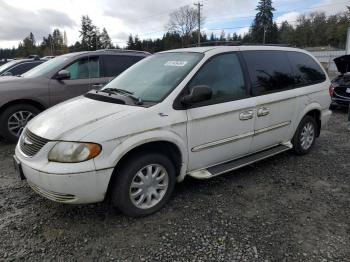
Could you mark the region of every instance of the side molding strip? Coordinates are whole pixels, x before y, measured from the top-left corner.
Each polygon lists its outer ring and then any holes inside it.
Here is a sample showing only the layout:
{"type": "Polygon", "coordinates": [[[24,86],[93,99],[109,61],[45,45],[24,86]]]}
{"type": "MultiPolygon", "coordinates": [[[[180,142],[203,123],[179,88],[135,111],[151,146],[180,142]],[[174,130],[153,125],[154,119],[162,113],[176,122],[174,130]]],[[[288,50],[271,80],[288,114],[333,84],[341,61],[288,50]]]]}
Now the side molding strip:
{"type": "Polygon", "coordinates": [[[196,146],[191,149],[192,152],[198,152],[203,150],[206,149],[218,146],[240,140],[248,137],[253,136],[259,135],[270,131],[276,129],[287,126],[291,124],[291,121],[286,121],[288,122],[283,122],[279,124],[267,127],[260,129],[254,131],[256,132],[249,132],[231,137],[226,138],[219,140],[196,146]]]}
{"type": "Polygon", "coordinates": [[[287,126],[291,124],[291,121],[286,121],[288,122],[283,122],[279,124],[267,127],[261,129],[255,130],[254,135],[258,135],[272,130],[287,126]]]}
{"type": "Polygon", "coordinates": [[[218,146],[235,141],[243,139],[247,137],[255,135],[254,134],[254,132],[249,132],[247,133],[246,133],[223,139],[208,143],[194,147],[190,150],[193,152],[197,152],[205,149],[214,147],[218,146]]]}

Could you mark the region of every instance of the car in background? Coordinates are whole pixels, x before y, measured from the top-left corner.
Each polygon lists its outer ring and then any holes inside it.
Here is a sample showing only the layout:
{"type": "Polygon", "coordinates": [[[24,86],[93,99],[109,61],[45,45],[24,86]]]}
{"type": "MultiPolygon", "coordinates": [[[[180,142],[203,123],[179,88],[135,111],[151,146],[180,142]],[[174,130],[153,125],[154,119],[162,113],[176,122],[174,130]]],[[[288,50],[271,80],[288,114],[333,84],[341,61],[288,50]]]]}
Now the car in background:
{"type": "Polygon", "coordinates": [[[15,76],[20,75],[47,61],[48,60],[40,59],[21,59],[19,60],[13,60],[4,64],[0,67],[0,77],[5,76],[15,76]]]}
{"type": "MultiPolygon", "coordinates": [[[[83,94],[93,89],[99,89],[125,70],[142,59],[149,55],[149,53],[140,51],[120,50],[97,50],[99,51],[79,52],[62,55],[52,59],[40,65],[20,76],[9,76],[0,78],[0,136],[11,143],[16,141],[29,120],[42,111],[54,105],[69,99],[83,94]]],[[[94,110],[91,108],[86,108],[86,110],[94,110]]]]}
{"type": "Polygon", "coordinates": [[[338,107],[348,107],[350,102],[350,55],[343,55],[345,56],[338,57],[334,59],[334,61],[340,74],[340,75],[333,79],[329,90],[332,99],[331,108],[331,109],[335,109],[338,107]]]}
{"type": "Polygon", "coordinates": [[[44,59],[49,60],[55,58],[55,56],[45,56],[41,58],[44,59]]]}
{"type": "Polygon", "coordinates": [[[0,59],[0,66],[1,66],[9,62],[10,61],[12,60],[9,59],[0,59]]]}

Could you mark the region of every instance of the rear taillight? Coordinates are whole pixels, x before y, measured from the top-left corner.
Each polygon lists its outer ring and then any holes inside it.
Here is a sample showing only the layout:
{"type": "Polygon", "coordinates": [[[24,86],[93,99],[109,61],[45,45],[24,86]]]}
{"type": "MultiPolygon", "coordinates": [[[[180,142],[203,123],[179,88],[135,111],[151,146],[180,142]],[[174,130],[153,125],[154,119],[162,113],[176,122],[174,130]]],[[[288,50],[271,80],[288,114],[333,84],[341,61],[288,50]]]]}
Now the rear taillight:
{"type": "Polygon", "coordinates": [[[331,84],[329,88],[329,93],[331,97],[333,97],[334,91],[335,86],[332,84],[331,84]]]}

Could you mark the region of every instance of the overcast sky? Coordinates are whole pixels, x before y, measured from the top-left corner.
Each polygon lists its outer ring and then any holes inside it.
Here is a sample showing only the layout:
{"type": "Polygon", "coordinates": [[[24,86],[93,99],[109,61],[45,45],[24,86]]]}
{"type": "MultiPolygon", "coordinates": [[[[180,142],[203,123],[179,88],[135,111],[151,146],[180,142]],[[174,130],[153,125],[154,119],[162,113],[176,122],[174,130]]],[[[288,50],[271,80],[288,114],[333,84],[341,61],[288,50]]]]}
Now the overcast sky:
{"type": "MultiPolygon", "coordinates": [[[[0,48],[17,46],[19,41],[29,34],[29,32],[33,32],[38,42],[45,36],[52,32],[53,28],[58,28],[67,32],[68,42],[72,44],[79,39],[80,20],[82,15],[89,15],[95,25],[102,29],[106,28],[114,43],[123,46],[129,34],[137,35],[141,38],[152,38],[159,37],[164,33],[170,12],[183,5],[192,5],[196,0],[113,0],[65,0],[55,1],[33,0],[0,0],[0,48]]],[[[203,4],[203,12],[205,19],[204,31],[208,34],[213,32],[219,35],[224,27],[226,33],[236,32],[243,35],[254,18],[255,10],[258,0],[200,0],[203,4]]],[[[315,11],[324,11],[329,14],[345,11],[346,5],[350,5],[350,0],[276,0],[272,2],[276,10],[273,17],[278,23],[284,20],[295,21],[299,14],[315,11]]]]}

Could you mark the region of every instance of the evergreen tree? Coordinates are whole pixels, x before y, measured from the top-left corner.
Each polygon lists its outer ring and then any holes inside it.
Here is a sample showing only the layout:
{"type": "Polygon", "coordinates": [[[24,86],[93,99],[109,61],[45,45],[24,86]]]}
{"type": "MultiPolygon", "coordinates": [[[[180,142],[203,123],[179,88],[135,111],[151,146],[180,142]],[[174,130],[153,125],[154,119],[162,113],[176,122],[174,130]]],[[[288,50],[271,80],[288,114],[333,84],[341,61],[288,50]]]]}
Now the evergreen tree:
{"type": "Polygon", "coordinates": [[[256,9],[258,11],[256,15],[252,26],[251,35],[253,42],[258,43],[263,43],[264,39],[264,33],[265,35],[265,43],[272,43],[278,39],[274,39],[276,34],[276,27],[274,27],[273,22],[273,11],[276,11],[275,10],[272,5],[272,0],[260,0],[256,9]]]}
{"type": "Polygon", "coordinates": [[[30,55],[33,54],[37,54],[36,45],[35,47],[36,42],[35,38],[32,32],[30,32],[30,33],[27,37],[23,39],[23,45],[21,47],[21,55],[25,57],[30,55]]]}
{"type": "Polygon", "coordinates": [[[135,45],[134,40],[132,34],[130,34],[128,38],[127,45],[127,49],[132,50],[136,49],[135,48],[135,45]]]}
{"type": "Polygon", "coordinates": [[[104,49],[108,49],[113,48],[112,44],[111,39],[108,34],[107,30],[104,28],[103,27],[102,33],[100,35],[100,48],[104,49]]]}
{"type": "Polygon", "coordinates": [[[93,25],[92,20],[88,17],[90,16],[82,16],[81,25],[80,35],[81,39],[81,46],[82,50],[96,50],[97,47],[99,43],[99,36],[97,28],[93,25]]]}

